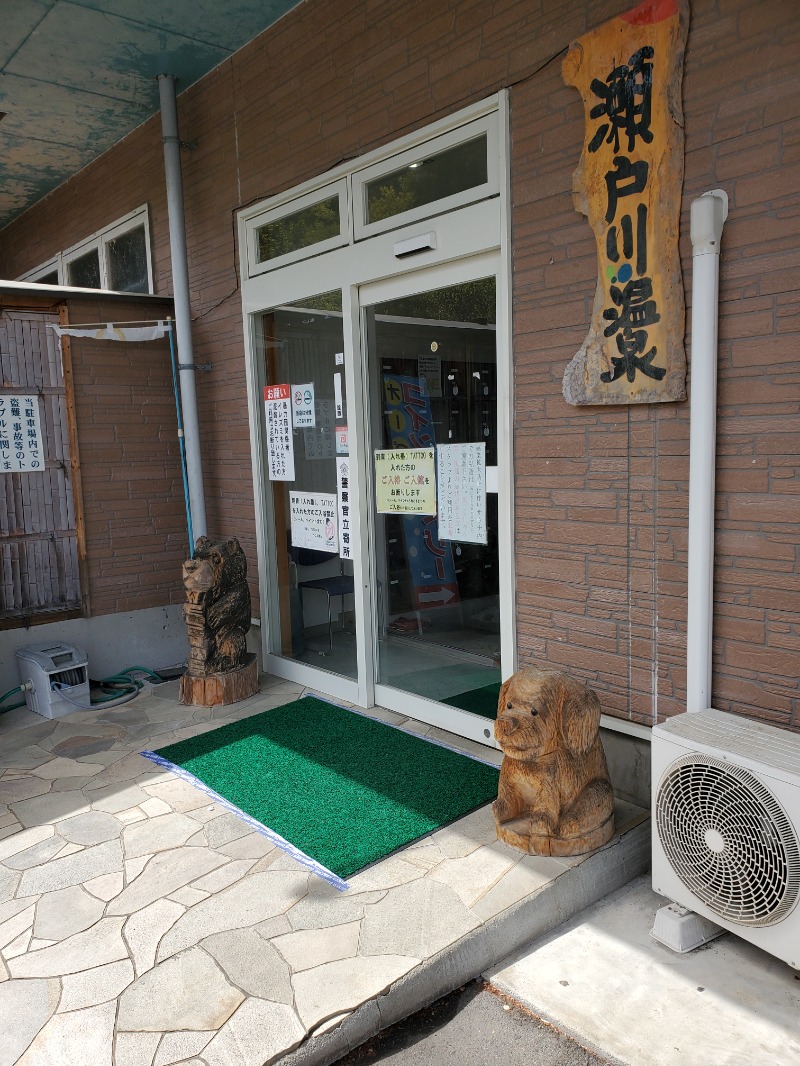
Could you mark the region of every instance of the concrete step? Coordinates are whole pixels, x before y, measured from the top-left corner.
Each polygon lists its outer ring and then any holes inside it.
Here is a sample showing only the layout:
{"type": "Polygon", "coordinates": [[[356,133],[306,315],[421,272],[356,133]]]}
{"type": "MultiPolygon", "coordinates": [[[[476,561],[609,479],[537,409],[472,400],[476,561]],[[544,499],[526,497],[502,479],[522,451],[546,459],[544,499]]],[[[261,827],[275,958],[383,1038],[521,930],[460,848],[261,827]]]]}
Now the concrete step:
{"type": "Polygon", "coordinates": [[[523,947],[540,938],[650,868],[650,812],[618,800],[616,811],[617,834],[607,845],[587,856],[559,860],[560,870],[517,899],[511,900],[512,886],[507,886],[509,902],[471,931],[422,962],[379,995],[363,1003],[331,1029],[308,1037],[298,1048],[280,1060],[287,1066],[326,1066],[379,1032],[479,976],[523,947]]]}

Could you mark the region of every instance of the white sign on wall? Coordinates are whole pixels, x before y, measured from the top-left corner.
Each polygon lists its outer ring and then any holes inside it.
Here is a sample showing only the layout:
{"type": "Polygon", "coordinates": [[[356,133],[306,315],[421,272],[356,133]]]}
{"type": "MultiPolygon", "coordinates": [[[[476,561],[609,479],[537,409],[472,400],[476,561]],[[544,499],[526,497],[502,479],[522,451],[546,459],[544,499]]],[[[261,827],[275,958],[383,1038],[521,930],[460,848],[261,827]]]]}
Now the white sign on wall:
{"type": "Polygon", "coordinates": [[[43,471],[45,467],[44,442],[42,434],[38,399],[37,395],[0,394],[0,473],[14,473],[43,471]]]}
{"type": "Polygon", "coordinates": [[[337,494],[290,492],[290,517],[292,546],[302,548],[306,548],[335,554],[339,551],[337,529],[338,507],[337,494]]]}
{"type": "Polygon", "coordinates": [[[286,384],[266,386],[264,391],[266,427],[268,476],[270,480],[291,481],[295,480],[294,452],[291,407],[291,386],[286,384]]]}

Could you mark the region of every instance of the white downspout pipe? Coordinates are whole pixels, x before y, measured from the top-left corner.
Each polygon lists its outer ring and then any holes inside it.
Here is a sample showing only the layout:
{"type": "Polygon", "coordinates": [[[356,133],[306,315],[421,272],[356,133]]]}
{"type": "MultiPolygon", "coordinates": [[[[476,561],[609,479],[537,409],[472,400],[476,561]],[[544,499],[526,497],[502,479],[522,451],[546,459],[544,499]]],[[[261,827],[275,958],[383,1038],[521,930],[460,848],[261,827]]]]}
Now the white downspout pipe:
{"type": "Polygon", "coordinates": [[[702,195],[691,204],[691,238],[693,249],[690,452],[688,552],[687,696],[687,712],[705,711],[711,705],[714,556],[715,474],[719,264],[721,234],[728,212],[728,196],[723,190],[713,190],[702,195]]]}
{"type": "Polygon", "coordinates": [[[195,369],[191,329],[191,317],[180,152],[175,84],[175,76],[161,73],[158,78],[167,197],[176,335],[180,374],[180,390],[192,530],[195,539],[207,535],[207,529],[196,393],[195,369]]]}

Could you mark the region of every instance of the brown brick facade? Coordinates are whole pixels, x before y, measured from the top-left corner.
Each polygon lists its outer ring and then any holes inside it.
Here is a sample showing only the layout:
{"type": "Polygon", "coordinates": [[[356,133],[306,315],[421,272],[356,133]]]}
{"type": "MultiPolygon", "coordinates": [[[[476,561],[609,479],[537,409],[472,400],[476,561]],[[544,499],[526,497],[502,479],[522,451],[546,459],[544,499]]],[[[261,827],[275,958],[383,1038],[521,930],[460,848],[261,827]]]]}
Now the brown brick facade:
{"type": "MultiPolygon", "coordinates": [[[[580,97],[561,83],[560,60],[570,40],[632,4],[599,0],[533,3],[521,0],[348,0],[310,0],[179,98],[181,137],[197,145],[183,159],[196,357],[214,366],[198,383],[211,533],[240,536],[254,568],[255,541],[234,212],[507,86],[511,105],[518,643],[521,663],[543,660],[564,666],[595,684],[609,713],[647,723],[682,710],[684,695],[689,404],[628,408],[570,408],[560,396],[563,369],[586,335],[597,267],[592,233],[573,207],[570,190],[584,132],[580,97]]],[[[797,568],[800,332],[800,16],[793,0],[694,0],[684,82],[686,161],[681,250],[690,313],[689,203],[700,192],[722,186],[732,207],[723,238],[719,370],[716,616],[713,689],[716,706],[799,729],[798,680],[800,581],[797,568]]],[[[0,273],[13,277],[147,201],[150,207],[157,291],[169,292],[170,276],[160,128],[155,118],[0,234],[0,273]]],[[[96,427],[99,459],[84,485],[97,575],[128,535],[131,561],[142,507],[170,532],[169,565],[182,555],[182,497],[173,450],[130,481],[109,522],[116,465],[135,454],[135,420],[122,419],[114,430],[83,401],[79,417],[96,427]]],[[[102,610],[122,610],[175,596],[175,587],[149,571],[132,586],[118,569],[102,583],[102,610]]],[[[117,371],[141,417],[145,373],[130,355],[117,371]]],[[[86,382],[87,396],[107,395],[99,382],[86,382]]]]}
{"type": "MultiPolygon", "coordinates": [[[[166,340],[133,344],[73,338],[70,342],[86,533],[88,600],[93,616],[184,601],[179,581],[181,566],[188,553],[184,499],[169,351],[166,340]]],[[[129,304],[72,303],[69,312],[71,322],[128,321],[165,316],[164,308],[147,311],[129,304]]]]}

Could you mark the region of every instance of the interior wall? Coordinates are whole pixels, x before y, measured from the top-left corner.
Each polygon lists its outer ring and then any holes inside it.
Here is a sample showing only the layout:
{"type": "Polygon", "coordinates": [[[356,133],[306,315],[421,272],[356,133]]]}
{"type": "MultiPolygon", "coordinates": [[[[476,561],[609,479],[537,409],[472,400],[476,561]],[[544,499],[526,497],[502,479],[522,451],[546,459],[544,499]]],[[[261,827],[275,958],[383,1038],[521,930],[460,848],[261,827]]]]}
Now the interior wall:
{"type": "MultiPolygon", "coordinates": [[[[522,0],[401,0],[388,6],[368,0],[306,2],[179,98],[183,161],[195,355],[213,369],[197,381],[211,534],[239,537],[255,570],[254,521],[234,212],[507,86],[511,96],[514,335],[516,388],[517,604],[520,661],[561,664],[597,687],[605,712],[645,723],[682,710],[685,690],[685,600],[689,403],[623,408],[570,408],[561,397],[561,376],[586,333],[597,272],[592,231],[572,206],[571,183],[583,138],[581,98],[561,83],[560,62],[571,39],[632,5],[608,0],[570,0],[533,5],[522,0]]],[[[712,187],[726,188],[732,209],[722,242],[718,488],[717,634],[714,651],[714,701],[723,708],[800,729],[796,661],[800,604],[796,538],[798,511],[797,352],[800,239],[800,14],[792,0],[695,0],[685,71],[686,164],[681,247],[688,301],[691,278],[688,215],[691,198],[712,187]]],[[[0,274],[14,277],[144,202],[149,203],[157,291],[171,290],[160,128],[156,117],[0,233],[0,274]]]]}

